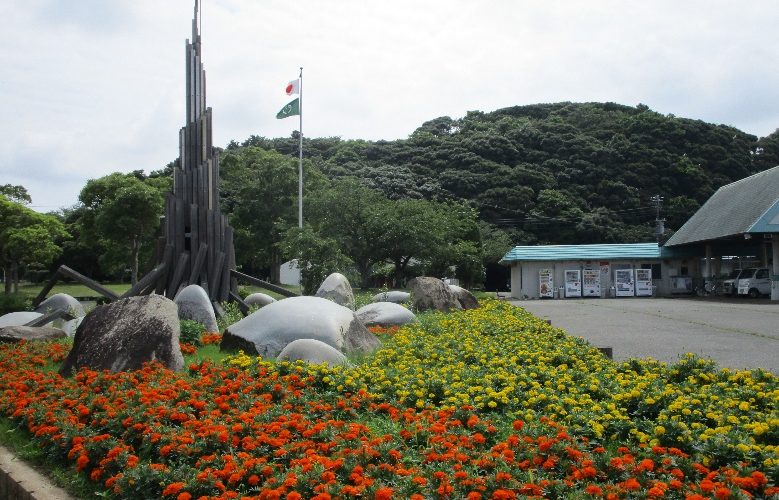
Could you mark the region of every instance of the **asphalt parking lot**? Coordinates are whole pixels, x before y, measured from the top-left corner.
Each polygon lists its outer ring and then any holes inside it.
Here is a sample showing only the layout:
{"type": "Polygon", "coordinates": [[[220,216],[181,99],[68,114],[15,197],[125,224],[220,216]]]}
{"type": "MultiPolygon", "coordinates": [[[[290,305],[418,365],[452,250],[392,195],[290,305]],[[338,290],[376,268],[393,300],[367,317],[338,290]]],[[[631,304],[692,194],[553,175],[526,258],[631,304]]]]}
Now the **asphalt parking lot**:
{"type": "Polygon", "coordinates": [[[552,325],[566,330],[569,334],[582,337],[597,346],[612,346],[615,360],[620,361],[632,358],[652,358],[672,364],[687,352],[714,359],[721,367],[748,369],[763,368],[779,374],[779,303],[761,299],[652,298],[625,298],[617,299],[511,300],[512,304],[522,307],[537,316],[551,321],[552,325]]]}

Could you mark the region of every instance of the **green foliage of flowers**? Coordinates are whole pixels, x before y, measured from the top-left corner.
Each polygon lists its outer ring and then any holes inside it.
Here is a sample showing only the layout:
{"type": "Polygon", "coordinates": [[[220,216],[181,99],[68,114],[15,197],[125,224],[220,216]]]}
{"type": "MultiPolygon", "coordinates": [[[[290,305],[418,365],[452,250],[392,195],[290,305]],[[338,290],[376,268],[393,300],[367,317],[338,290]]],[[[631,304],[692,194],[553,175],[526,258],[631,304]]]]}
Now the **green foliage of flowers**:
{"type": "MultiPolygon", "coordinates": [[[[600,442],[627,442],[677,447],[696,455],[705,465],[721,465],[744,461],[779,470],[779,379],[765,370],[741,371],[719,370],[713,362],[690,354],[671,366],[649,359],[614,363],[582,339],[570,336],[521,309],[498,301],[484,301],[479,309],[453,314],[436,313],[422,316],[420,324],[400,328],[365,364],[352,367],[307,367],[308,372],[327,388],[341,392],[366,391],[377,400],[404,407],[444,409],[472,406],[483,412],[528,419],[546,416],[567,426],[573,432],[600,442]]],[[[252,362],[233,358],[231,362],[245,365],[252,362]]]]}
{"type": "Polygon", "coordinates": [[[133,371],[114,373],[83,368],[71,378],[63,379],[53,367],[64,359],[73,340],[0,345],[0,411],[14,432],[24,436],[53,463],[61,463],[96,485],[100,495],[121,499],[156,498],[181,500],[214,499],[449,498],[668,498],[694,500],[709,498],[771,498],[778,495],[776,380],[768,371],[734,372],[718,369],[709,361],[687,356],[672,367],[651,361],[610,362],[580,339],[571,338],[524,312],[501,303],[485,301],[481,310],[421,316],[421,325],[378,332],[385,346],[357,366],[339,368],[259,359],[240,354],[216,363],[205,358],[205,349],[215,350],[220,334],[206,333],[200,339],[206,346],[190,356],[187,372],[174,372],[155,362],[133,371]]]}
{"type": "Polygon", "coordinates": [[[201,336],[205,331],[205,326],[201,323],[195,320],[183,319],[180,322],[180,342],[198,346],[201,345],[201,336]]]}

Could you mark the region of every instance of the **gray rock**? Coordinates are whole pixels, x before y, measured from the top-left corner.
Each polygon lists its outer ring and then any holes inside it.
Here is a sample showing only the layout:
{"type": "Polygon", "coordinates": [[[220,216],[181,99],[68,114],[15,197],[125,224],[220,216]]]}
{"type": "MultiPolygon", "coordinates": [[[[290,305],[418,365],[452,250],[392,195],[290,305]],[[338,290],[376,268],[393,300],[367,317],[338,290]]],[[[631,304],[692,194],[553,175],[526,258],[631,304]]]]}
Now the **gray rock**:
{"type": "Polygon", "coordinates": [[[263,307],[276,301],[277,300],[269,295],[263,293],[257,292],[258,293],[253,293],[247,296],[244,300],[245,303],[250,306],[258,305],[261,307],[263,307]]]}
{"type": "Polygon", "coordinates": [[[160,295],[147,295],[127,298],[96,308],[86,316],[79,326],[74,337],[73,347],[61,367],[60,374],[67,377],[80,368],[85,367],[97,370],[121,371],[139,369],[144,362],[156,360],[172,370],[181,370],[183,366],[183,358],[179,343],[179,335],[180,329],[177,306],[174,302],[160,295]]]}
{"type": "Polygon", "coordinates": [[[315,295],[317,297],[325,298],[352,310],[355,308],[354,297],[351,285],[345,276],[339,273],[332,273],[326,278],[320,286],[315,295]]]}
{"type": "Polygon", "coordinates": [[[78,318],[85,316],[85,311],[82,304],[76,299],[70,295],[62,293],[58,293],[46,299],[35,309],[35,311],[43,314],[57,310],[65,311],[78,318]]]}
{"type": "Polygon", "coordinates": [[[469,291],[459,286],[450,284],[448,286],[454,293],[463,309],[467,310],[470,309],[475,309],[480,307],[478,301],[474,295],[469,291]]]}
{"type": "Polygon", "coordinates": [[[62,330],[69,336],[73,336],[81,320],[85,315],[85,311],[83,305],[75,298],[67,294],[62,293],[58,293],[43,301],[34,311],[44,314],[57,310],[65,311],[76,317],[74,319],[67,321],[60,319],[53,321],[51,325],[62,330]]]}
{"type": "Polygon", "coordinates": [[[453,291],[441,279],[430,277],[418,277],[407,282],[413,297],[413,306],[416,311],[436,310],[440,311],[461,310],[462,308],[453,291]]]}
{"type": "Polygon", "coordinates": [[[348,361],[345,355],[333,347],[318,340],[312,339],[298,339],[288,344],[279,354],[277,359],[292,361],[301,360],[313,364],[317,364],[326,363],[331,366],[338,365],[347,365],[348,361]]]}
{"type": "Polygon", "coordinates": [[[372,299],[374,303],[375,302],[391,302],[399,304],[406,303],[411,301],[411,294],[407,292],[401,291],[387,291],[374,295],[372,299]]]}
{"type": "Polygon", "coordinates": [[[355,315],[367,326],[398,326],[417,321],[416,316],[408,309],[398,304],[390,302],[376,302],[365,306],[357,310],[355,315]]]}
{"type": "Polygon", "coordinates": [[[22,341],[40,341],[57,339],[66,337],[66,333],[62,329],[47,326],[41,327],[13,326],[0,327],[0,342],[5,343],[16,343],[22,341]]]}
{"type": "Polygon", "coordinates": [[[208,295],[204,289],[198,285],[190,285],[179,291],[174,300],[178,307],[178,315],[179,319],[185,319],[197,321],[205,326],[206,331],[215,333],[218,329],[216,318],[213,306],[208,295]]]}
{"type": "Polygon", "coordinates": [[[276,357],[289,343],[299,339],[316,339],[340,351],[347,353],[354,351],[373,352],[381,343],[363,324],[350,309],[319,297],[302,296],[289,298],[269,304],[225,329],[220,349],[224,351],[234,351],[243,350],[246,354],[268,357],[276,357]]]}
{"type": "Polygon", "coordinates": [[[11,326],[22,326],[42,316],[42,314],[38,312],[28,311],[20,311],[16,312],[13,312],[0,316],[0,327],[11,326]]]}

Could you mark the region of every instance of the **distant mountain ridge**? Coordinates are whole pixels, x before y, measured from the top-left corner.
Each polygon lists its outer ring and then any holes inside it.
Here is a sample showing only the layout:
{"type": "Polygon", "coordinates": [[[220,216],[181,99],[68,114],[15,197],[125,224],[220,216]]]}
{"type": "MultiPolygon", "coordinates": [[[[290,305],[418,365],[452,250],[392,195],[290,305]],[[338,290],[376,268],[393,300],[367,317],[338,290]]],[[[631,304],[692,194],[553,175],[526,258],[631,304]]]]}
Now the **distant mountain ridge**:
{"type": "MultiPolygon", "coordinates": [[[[471,111],[461,118],[439,117],[424,123],[407,138],[391,141],[342,140],[338,138],[305,139],[304,156],[329,178],[353,176],[391,198],[464,199],[473,203],[483,220],[504,228],[516,243],[593,243],[653,241],[655,208],[650,200],[655,194],[664,198],[662,214],[671,230],[677,229],[718,187],[779,164],[779,131],[761,139],[732,127],[658,113],[641,104],[634,107],[611,103],[561,103],[514,106],[490,112],[471,111]]],[[[252,136],[241,144],[232,141],[227,150],[253,145],[297,156],[297,137],[270,139],[252,136]]]]}

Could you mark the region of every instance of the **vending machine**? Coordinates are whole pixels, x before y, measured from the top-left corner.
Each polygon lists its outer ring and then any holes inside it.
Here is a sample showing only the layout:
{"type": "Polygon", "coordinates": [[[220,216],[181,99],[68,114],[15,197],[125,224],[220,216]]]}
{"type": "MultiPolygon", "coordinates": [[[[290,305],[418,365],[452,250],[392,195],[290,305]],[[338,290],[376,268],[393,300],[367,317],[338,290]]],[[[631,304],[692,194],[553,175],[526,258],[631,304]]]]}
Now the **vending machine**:
{"type": "Polygon", "coordinates": [[[600,271],[597,269],[583,269],[582,274],[583,296],[588,297],[600,297],[601,293],[600,286],[600,271]]]}
{"type": "Polygon", "coordinates": [[[615,272],[615,292],[617,297],[625,297],[634,296],[634,290],[633,269],[617,269],[615,272]]]}
{"type": "Polygon", "coordinates": [[[565,270],[565,298],[581,297],[582,293],[581,270],[565,270]]]}
{"type": "Polygon", "coordinates": [[[652,296],[652,282],[651,269],[635,269],[635,296],[652,296]]]}
{"type": "Polygon", "coordinates": [[[551,269],[539,269],[539,298],[554,298],[554,292],[553,273],[551,269]]]}

